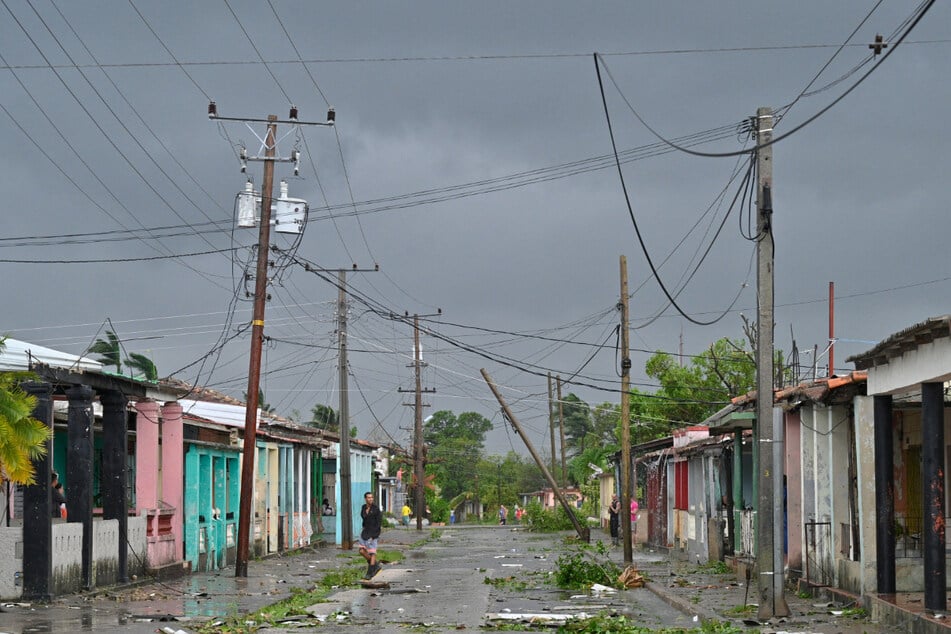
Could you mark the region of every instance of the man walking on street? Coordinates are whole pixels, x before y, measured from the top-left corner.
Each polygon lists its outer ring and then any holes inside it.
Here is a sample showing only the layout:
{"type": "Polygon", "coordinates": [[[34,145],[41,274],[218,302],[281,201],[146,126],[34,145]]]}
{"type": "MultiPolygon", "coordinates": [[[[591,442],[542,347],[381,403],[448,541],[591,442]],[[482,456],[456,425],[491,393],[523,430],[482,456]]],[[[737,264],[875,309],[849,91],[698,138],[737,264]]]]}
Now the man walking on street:
{"type": "Polygon", "coordinates": [[[359,540],[359,553],[366,559],[368,566],[364,579],[370,579],[380,571],[376,556],[377,547],[382,525],[382,513],[379,507],[374,504],[374,495],[370,491],[364,494],[365,503],[362,507],[360,513],[363,525],[359,540]]]}

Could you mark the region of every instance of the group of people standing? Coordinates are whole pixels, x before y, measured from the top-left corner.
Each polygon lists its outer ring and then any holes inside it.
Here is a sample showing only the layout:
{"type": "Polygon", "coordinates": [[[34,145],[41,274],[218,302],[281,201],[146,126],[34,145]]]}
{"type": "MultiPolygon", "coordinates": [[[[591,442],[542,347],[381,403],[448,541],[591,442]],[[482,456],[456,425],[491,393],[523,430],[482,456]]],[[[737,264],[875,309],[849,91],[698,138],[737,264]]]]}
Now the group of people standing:
{"type": "MultiPolygon", "coordinates": [[[[507,525],[507,521],[509,510],[504,504],[500,504],[498,512],[499,518],[499,525],[502,526],[507,525]]],[[[514,511],[516,522],[520,523],[525,510],[516,503],[514,507],[515,511],[514,511]]]]}
{"type": "MultiPolygon", "coordinates": [[[[617,546],[619,543],[620,523],[621,503],[618,495],[614,494],[608,507],[610,531],[613,545],[617,546]]],[[[632,535],[636,537],[636,524],[639,507],[637,500],[632,496],[630,506],[630,517],[632,529],[632,535]]]]}

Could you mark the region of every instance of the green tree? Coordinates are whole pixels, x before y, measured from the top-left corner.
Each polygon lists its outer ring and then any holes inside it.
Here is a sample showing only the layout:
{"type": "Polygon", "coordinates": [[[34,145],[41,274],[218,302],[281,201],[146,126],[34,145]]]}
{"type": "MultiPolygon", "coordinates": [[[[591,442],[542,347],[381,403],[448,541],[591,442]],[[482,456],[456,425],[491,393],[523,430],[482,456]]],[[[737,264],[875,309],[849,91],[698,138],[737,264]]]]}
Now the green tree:
{"type": "MultiPolygon", "coordinates": [[[[18,387],[21,382],[33,377],[29,373],[15,372],[0,373],[0,482],[9,481],[20,484],[35,484],[34,460],[44,455],[51,430],[41,422],[32,417],[33,410],[36,406],[36,399],[18,387]]],[[[0,353],[4,347],[4,341],[0,338],[0,353]]]]}
{"type": "Polygon", "coordinates": [[[632,444],[636,444],[670,434],[671,429],[682,425],[699,423],[718,410],[734,396],[745,393],[755,387],[755,364],[747,340],[722,338],[713,343],[702,353],[693,357],[688,365],[682,366],[669,354],[659,351],[646,362],[645,369],[647,374],[661,385],[653,394],[632,390],[630,403],[632,444]]]}
{"type": "Polygon", "coordinates": [[[591,475],[597,471],[590,465],[595,465],[603,471],[610,471],[609,459],[617,450],[616,445],[612,446],[601,446],[591,445],[584,451],[573,458],[567,463],[570,480],[575,484],[580,486],[589,482],[591,475]]]}
{"type": "Polygon", "coordinates": [[[492,455],[480,460],[477,466],[478,478],[478,499],[489,509],[497,509],[500,501],[511,509],[520,498],[520,494],[535,492],[548,486],[541,471],[532,459],[518,454],[510,450],[505,456],[492,455]]]}
{"type": "Polygon", "coordinates": [[[131,353],[125,358],[125,363],[134,376],[136,371],[148,381],[158,381],[158,373],[157,368],[153,361],[148,357],[144,355],[136,353],[131,353]]]}
{"type": "Polygon", "coordinates": [[[121,374],[122,370],[121,347],[120,341],[117,335],[111,330],[107,330],[105,339],[99,337],[87,352],[100,355],[96,360],[107,366],[116,366],[116,372],[121,374]]]}
{"type": "Polygon", "coordinates": [[[594,437],[595,443],[612,451],[616,451],[620,447],[617,431],[620,420],[620,405],[605,402],[592,408],[591,409],[591,433],[594,437]]]}
{"type": "Polygon", "coordinates": [[[562,398],[561,407],[563,416],[566,441],[567,455],[576,455],[584,452],[587,443],[592,442],[588,437],[592,430],[591,410],[588,404],[573,393],[570,393],[562,398]]]}
{"type": "Polygon", "coordinates": [[[434,475],[434,481],[444,499],[451,499],[466,491],[472,491],[476,477],[476,466],[482,455],[486,433],[493,427],[490,421],[476,412],[464,412],[457,416],[448,410],[442,410],[433,414],[424,425],[423,436],[427,454],[427,473],[434,475]]]}
{"type": "Polygon", "coordinates": [[[317,404],[311,410],[311,419],[309,425],[335,433],[339,431],[339,418],[337,413],[334,409],[327,405],[321,404],[317,404]]]}

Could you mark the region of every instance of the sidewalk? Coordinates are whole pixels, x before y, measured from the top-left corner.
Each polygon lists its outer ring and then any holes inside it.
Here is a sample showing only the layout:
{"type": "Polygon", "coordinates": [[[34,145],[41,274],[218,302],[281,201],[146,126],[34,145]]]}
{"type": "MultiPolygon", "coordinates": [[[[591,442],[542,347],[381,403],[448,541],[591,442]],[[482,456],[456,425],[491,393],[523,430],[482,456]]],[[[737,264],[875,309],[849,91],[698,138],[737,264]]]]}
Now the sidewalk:
{"type": "MultiPolygon", "coordinates": [[[[889,634],[897,630],[872,621],[867,612],[851,602],[844,602],[803,595],[788,590],[783,594],[791,615],[757,626],[757,611],[758,593],[755,577],[750,587],[733,572],[717,573],[713,567],[671,560],[666,553],[657,553],[640,547],[633,552],[634,564],[649,580],[645,587],[673,607],[686,613],[697,615],[700,620],[728,621],[734,624],[760,628],[763,633],[788,631],[797,633],[836,634],[889,634]]],[[[624,561],[622,548],[614,548],[611,557],[620,564],[624,561]]]]}

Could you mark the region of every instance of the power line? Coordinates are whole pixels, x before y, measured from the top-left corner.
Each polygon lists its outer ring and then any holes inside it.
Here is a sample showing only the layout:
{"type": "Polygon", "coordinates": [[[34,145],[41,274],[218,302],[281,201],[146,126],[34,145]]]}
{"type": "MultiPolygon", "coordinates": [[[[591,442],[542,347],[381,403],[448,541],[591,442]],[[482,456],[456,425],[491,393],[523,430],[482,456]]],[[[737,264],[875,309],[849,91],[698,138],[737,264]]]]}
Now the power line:
{"type": "MultiPolygon", "coordinates": [[[[57,64],[57,68],[68,69],[85,68],[158,68],[174,66],[184,70],[189,67],[281,65],[321,64],[386,63],[495,61],[514,60],[553,60],[591,57],[590,51],[582,52],[549,53],[448,55],[436,56],[389,56],[373,57],[243,60],[202,60],[166,62],[132,62],[89,64],[57,64]]],[[[737,53],[826,49],[836,49],[842,47],[842,43],[814,43],[804,44],[694,48],[604,52],[598,53],[605,57],[626,57],[737,53]]],[[[3,63],[0,70],[31,70],[50,68],[46,65],[30,64],[12,64],[3,63]]],[[[906,41],[904,45],[930,45],[951,43],[951,39],[936,38],[931,39],[906,41]]],[[[846,44],[850,48],[863,48],[865,44],[846,44]]]]}
{"type": "Polygon", "coordinates": [[[228,247],[224,248],[198,252],[151,256],[120,258],[82,259],[72,260],[53,260],[31,259],[0,259],[1,263],[44,264],[79,264],[102,263],[115,263],[164,260],[223,253],[232,252],[236,251],[245,247],[228,247]]]}
{"type": "Polygon", "coordinates": [[[917,25],[934,4],[935,0],[925,0],[913,13],[911,23],[898,40],[893,43],[891,48],[883,54],[880,60],[860,77],[847,89],[830,103],[799,124],[783,134],[772,137],[768,143],[747,150],[717,153],[696,151],[673,143],[661,135],[645,121],[622,92],[610,72],[603,59],[598,53],[593,54],[600,84],[600,67],[604,67],[606,72],[627,106],[642,125],[662,142],[679,151],[696,156],[714,158],[731,157],[754,152],[768,145],[773,145],[805,128],[834,107],[867,79],[898,47],[917,25]]]}
{"type": "Polygon", "coordinates": [[[638,224],[634,214],[617,151],[617,147],[602,81],[597,55],[594,58],[600,92],[611,143],[615,156],[615,160],[622,190],[629,215],[633,224],[638,241],[653,275],[670,304],[686,319],[692,323],[703,326],[715,324],[722,319],[736,303],[743,288],[742,287],[726,310],[712,320],[702,321],[690,316],[681,308],[663,282],[646,246],[638,224]]]}

